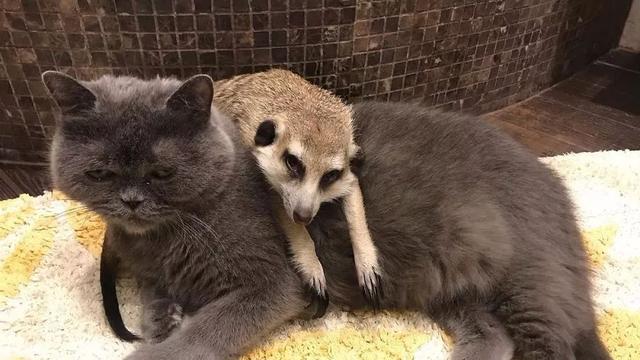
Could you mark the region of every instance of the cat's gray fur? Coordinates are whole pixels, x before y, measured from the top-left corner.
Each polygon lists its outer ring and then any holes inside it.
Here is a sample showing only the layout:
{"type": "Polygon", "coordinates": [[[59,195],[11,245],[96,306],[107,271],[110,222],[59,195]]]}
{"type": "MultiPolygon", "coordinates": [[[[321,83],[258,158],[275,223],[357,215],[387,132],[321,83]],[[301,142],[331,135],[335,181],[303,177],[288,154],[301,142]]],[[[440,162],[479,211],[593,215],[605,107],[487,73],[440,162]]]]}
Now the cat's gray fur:
{"type": "Polygon", "coordinates": [[[213,81],[207,76],[198,76],[184,83],[174,80],[144,81],[132,78],[104,77],[96,81],[79,83],[59,73],[47,72],[42,77],[64,113],[54,136],[51,161],[55,187],[102,215],[107,222],[106,249],[113,252],[141,283],[145,292],[144,321],[145,336],[153,341],[161,341],[176,327],[171,335],[160,343],[144,345],[131,355],[132,359],[171,359],[224,358],[237,356],[275,327],[300,314],[305,306],[302,284],[287,260],[285,239],[270,214],[267,188],[251,156],[241,145],[234,127],[225,117],[210,113],[213,81]],[[99,181],[92,180],[84,173],[96,169],[108,169],[118,174],[99,181]],[[154,178],[148,175],[158,168],[171,170],[176,174],[170,179],[154,178]],[[125,203],[139,202],[134,212],[125,203]]]}
{"type": "MultiPolygon", "coordinates": [[[[361,103],[354,106],[357,143],[361,146],[364,159],[356,171],[362,187],[370,230],[379,252],[385,279],[384,308],[407,308],[425,311],[456,338],[458,347],[454,350],[454,358],[508,358],[512,350],[516,359],[608,359],[608,354],[597,336],[589,279],[590,272],[571,204],[561,180],[537,159],[501,133],[474,117],[429,111],[419,106],[404,104],[361,103]]],[[[349,246],[347,225],[337,204],[326,204],[309,228],[327,273],[329,295],[337,303],[363,304],[363,298],[357,291],[349,246]]]]}
{"type": "MultiPolygon", "coordinates": [[[[143,346],[131,356],[136,359],[222,358],[239,354],[274,327],[303,312],[302,284],[286,260],[285,241],[270,216],[265,185],[249,154],[242,150],[232,125],[218,115],[209,120],[207,98],[209,79],[196,78],[196,86],[172,103],[175,110],[167,110],[164,103],[182,83],[162,80],[148,82],[127,78],[105,78],[78,88],[71,79],[45,75],[44,79],[66,115],[58,127],[53,145],[52,172],[56,186],[109,220],[107,242],[145,286],[147,336],[160,343],[143,346]],[[139,172],[160,160],[178,168],[176,180],[167,186],[145,185],[139,172]],[[111,185],[88,183],[84,171],[108,166],[124,172],[123,181],[111,185]],[[144,216],[157,221],[131,223],[121,217],[129,212],[120,201],[145,198],[144,216]],[[151,153],[154,147],[166,150],[160,157],[151,153]]],[[[358,138],[365,157],[359,171],[371,232],[378,247],[386,279],[383,307],[423,310],[456,338],[453,359],[509,358],[513,351],[517,359],[608,359],[595,330],[587,265],[570,203],[559,179],[539,161],[498,132],[470,117],[429,112],[418,106],[366,103],[354,106],[358,138]]],[[[325,203],[310,228],[326,270],[330,294],[335,302],[355,308],[366,306],[357,284],[346,223],[338,205],[325,203]]]]}

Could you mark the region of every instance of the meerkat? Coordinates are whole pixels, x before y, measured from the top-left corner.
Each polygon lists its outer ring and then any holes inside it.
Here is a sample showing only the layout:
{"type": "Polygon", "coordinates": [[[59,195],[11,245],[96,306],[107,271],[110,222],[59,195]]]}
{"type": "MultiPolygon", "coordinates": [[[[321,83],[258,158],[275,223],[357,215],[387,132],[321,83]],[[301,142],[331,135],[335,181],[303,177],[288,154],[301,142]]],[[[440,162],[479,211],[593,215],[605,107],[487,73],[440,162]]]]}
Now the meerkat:
{"type": "Polygon", "coordinates": [[[316,215],[321,203],[341,199],[348,223],[358,281],[366,298],[375,307],[381,296],[381,273],[376,246],[373,242],[368,229],[362,195],[357,177],[351,172],[350,163],[356,156],[359,149],[354,140],[351,107],[328,91],[314,85],[288,70],[273,69],[264,72],[242,75],[215,82],[214,102],[220,111],[230,117],[240,130],[244,143],[251,148],[261,170],[279,197],[274,198],[274,210],[289,242],[293,262],[306,282],[326,303],[327,299],[325,273],[315,251],[315,245],[306,228],[316,215]]]}

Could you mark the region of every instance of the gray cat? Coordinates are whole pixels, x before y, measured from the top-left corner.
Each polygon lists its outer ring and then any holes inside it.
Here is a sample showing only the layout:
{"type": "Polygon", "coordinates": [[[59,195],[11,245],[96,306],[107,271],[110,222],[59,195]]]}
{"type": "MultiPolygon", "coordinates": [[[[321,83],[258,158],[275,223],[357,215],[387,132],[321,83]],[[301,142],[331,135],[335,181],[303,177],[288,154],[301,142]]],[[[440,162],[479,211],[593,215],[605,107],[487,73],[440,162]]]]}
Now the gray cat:
{"type": "Polygon", "coordinates": [[[276,326],[303,313],[306,304],[301,281],[287,261],[285,240],[270,213],[267,188],[251,156],[241,145],[234,127],[227,119],[211,112],[213,81],[206,75],[196,76],[185,82],[165,79],[146,81],[125,77],[106,77],[90,82],[79,82],[61,73],[45,72],[43,80],[64,113],[53,140],[51,159],[52,178],[56,187],[101,215],[107,222],[105,248],[133,273],[143,287],[143,328],[145,337],[156,344],[145,344],[131,355],[130,359],[185,359],[234,357],[242,353],[276,326]]]}
{"type": "MultiPolygon", "coordinates": [[[[286,259],[286,243],[269,214],[266,187],[228,120],[210,114],[212,87],[210,78],[198,75],[185,83],[166,80],[146,82],[129,78],[108,78],[81,84],[61,74],[47,73],[42,77],[65,113],[53,140],[52,169],[55,186],[104,216],[109,223],[106,245],[144,284],[145,312],[143,323],[146,337],[160,343],[143,346],[130,357],[135,359],[228,358],[242,353],[274,327],[304,312],[303,286],[286,259]]],[[[553,173],[507,138],[473,118],[429,112],[417,106],[367,103],[355,106],[355,118],[364,158],[356,167],[361,180],[371,231],[380,253],[386,279],[383,307],[423,310],[456,338],[453,359],[495,359],[515,357],[521,359],[609,359],[595,330],[585,256],[566,191],[553,173]]],[[[326,204],[309,228],[327,273],[329,293],[335,302],[355,308],[367,306],[358,288],[346,223],[338,205],[326,204]]]]}
{"type": "MultiPolygon", "coordinates": [[[[361,103],[353,107],[357,141],[364,157],[354,167],[363,191],[368,221],[373,239],[379,250],[385,281],[383,307],[425,311],[456,339],[453,359],[507,359],[513,357],[517,359],[610,359],[597,334],[586,256],[567,193],[559,178],[530,154],[501,133],[473,117],[429,111],[418,106],[403,104],[361,103]]],[[[357,291],[348,238],[348,226],[338,204],[325,204],[309,228],[327,273],[328,291],[333,301],[354,306],[364,306],[364,299],[357,291]]]]}

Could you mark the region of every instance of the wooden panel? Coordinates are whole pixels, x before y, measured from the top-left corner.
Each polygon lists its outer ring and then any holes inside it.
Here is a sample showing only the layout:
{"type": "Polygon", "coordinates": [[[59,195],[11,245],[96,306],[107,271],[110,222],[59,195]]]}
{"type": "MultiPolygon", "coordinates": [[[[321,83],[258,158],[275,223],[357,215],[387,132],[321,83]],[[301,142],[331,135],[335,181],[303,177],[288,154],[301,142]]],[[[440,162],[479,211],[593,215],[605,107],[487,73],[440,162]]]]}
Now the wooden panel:
{"type": "Polygon", "coordinates": [[[539,96],[544,99],[561,103],[576,109],[582,111],[598,116],[607,118],[634,128],[640,128],[640,115],[634,114],[608,106],[596,103],[592,101],[586,96],[580,94],[581,89],[583,92],[584,88],[579,82],[569,81],[544,92],[539,96]]]}
{"type": "Polygon", "coordinates": [[[535,154],[539,156],[551,156],[574,152],[583,152],[588,150],[578,145],[568,143],[556,138],[551,135],[531,129],[526,128],[514,125],[502,119],[501,116],[489,115],[484,119],[502,130],[526,147],[535,154]]]}
{"type": "Polygon", "coordinates": [[[50,189],[50,185],[48,170],[43,167],[0,164],[0,200],[16,197],[23,193],[27,193],[34,196],[42,194],[44,190],[50,189]]]}

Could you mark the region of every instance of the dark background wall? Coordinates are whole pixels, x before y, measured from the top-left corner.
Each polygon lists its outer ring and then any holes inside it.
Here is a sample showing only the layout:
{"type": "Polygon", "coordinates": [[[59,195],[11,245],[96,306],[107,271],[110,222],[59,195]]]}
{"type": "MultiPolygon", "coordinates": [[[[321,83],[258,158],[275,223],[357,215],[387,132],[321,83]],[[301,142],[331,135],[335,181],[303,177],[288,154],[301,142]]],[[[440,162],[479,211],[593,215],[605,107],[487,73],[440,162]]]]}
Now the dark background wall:
{"type": "Polygon", "coordinates": [[[55,68],[82,79],[90,79],[105,73],[134,75],[148,78],[158,75],[183,77],[202,72],[221,78],[276,66],[288,68],[352,101],[360,99],[399,100],[417,99],[428,105],[479,112],[493,110],[529,97],[579,69],[616,45],[632,0],[390,0],[376,1],[354,0],[57,0],[0,0],[0,162],[44,162],[54,123],[53,104],[40,80],[40,73],[55,68]]]}

